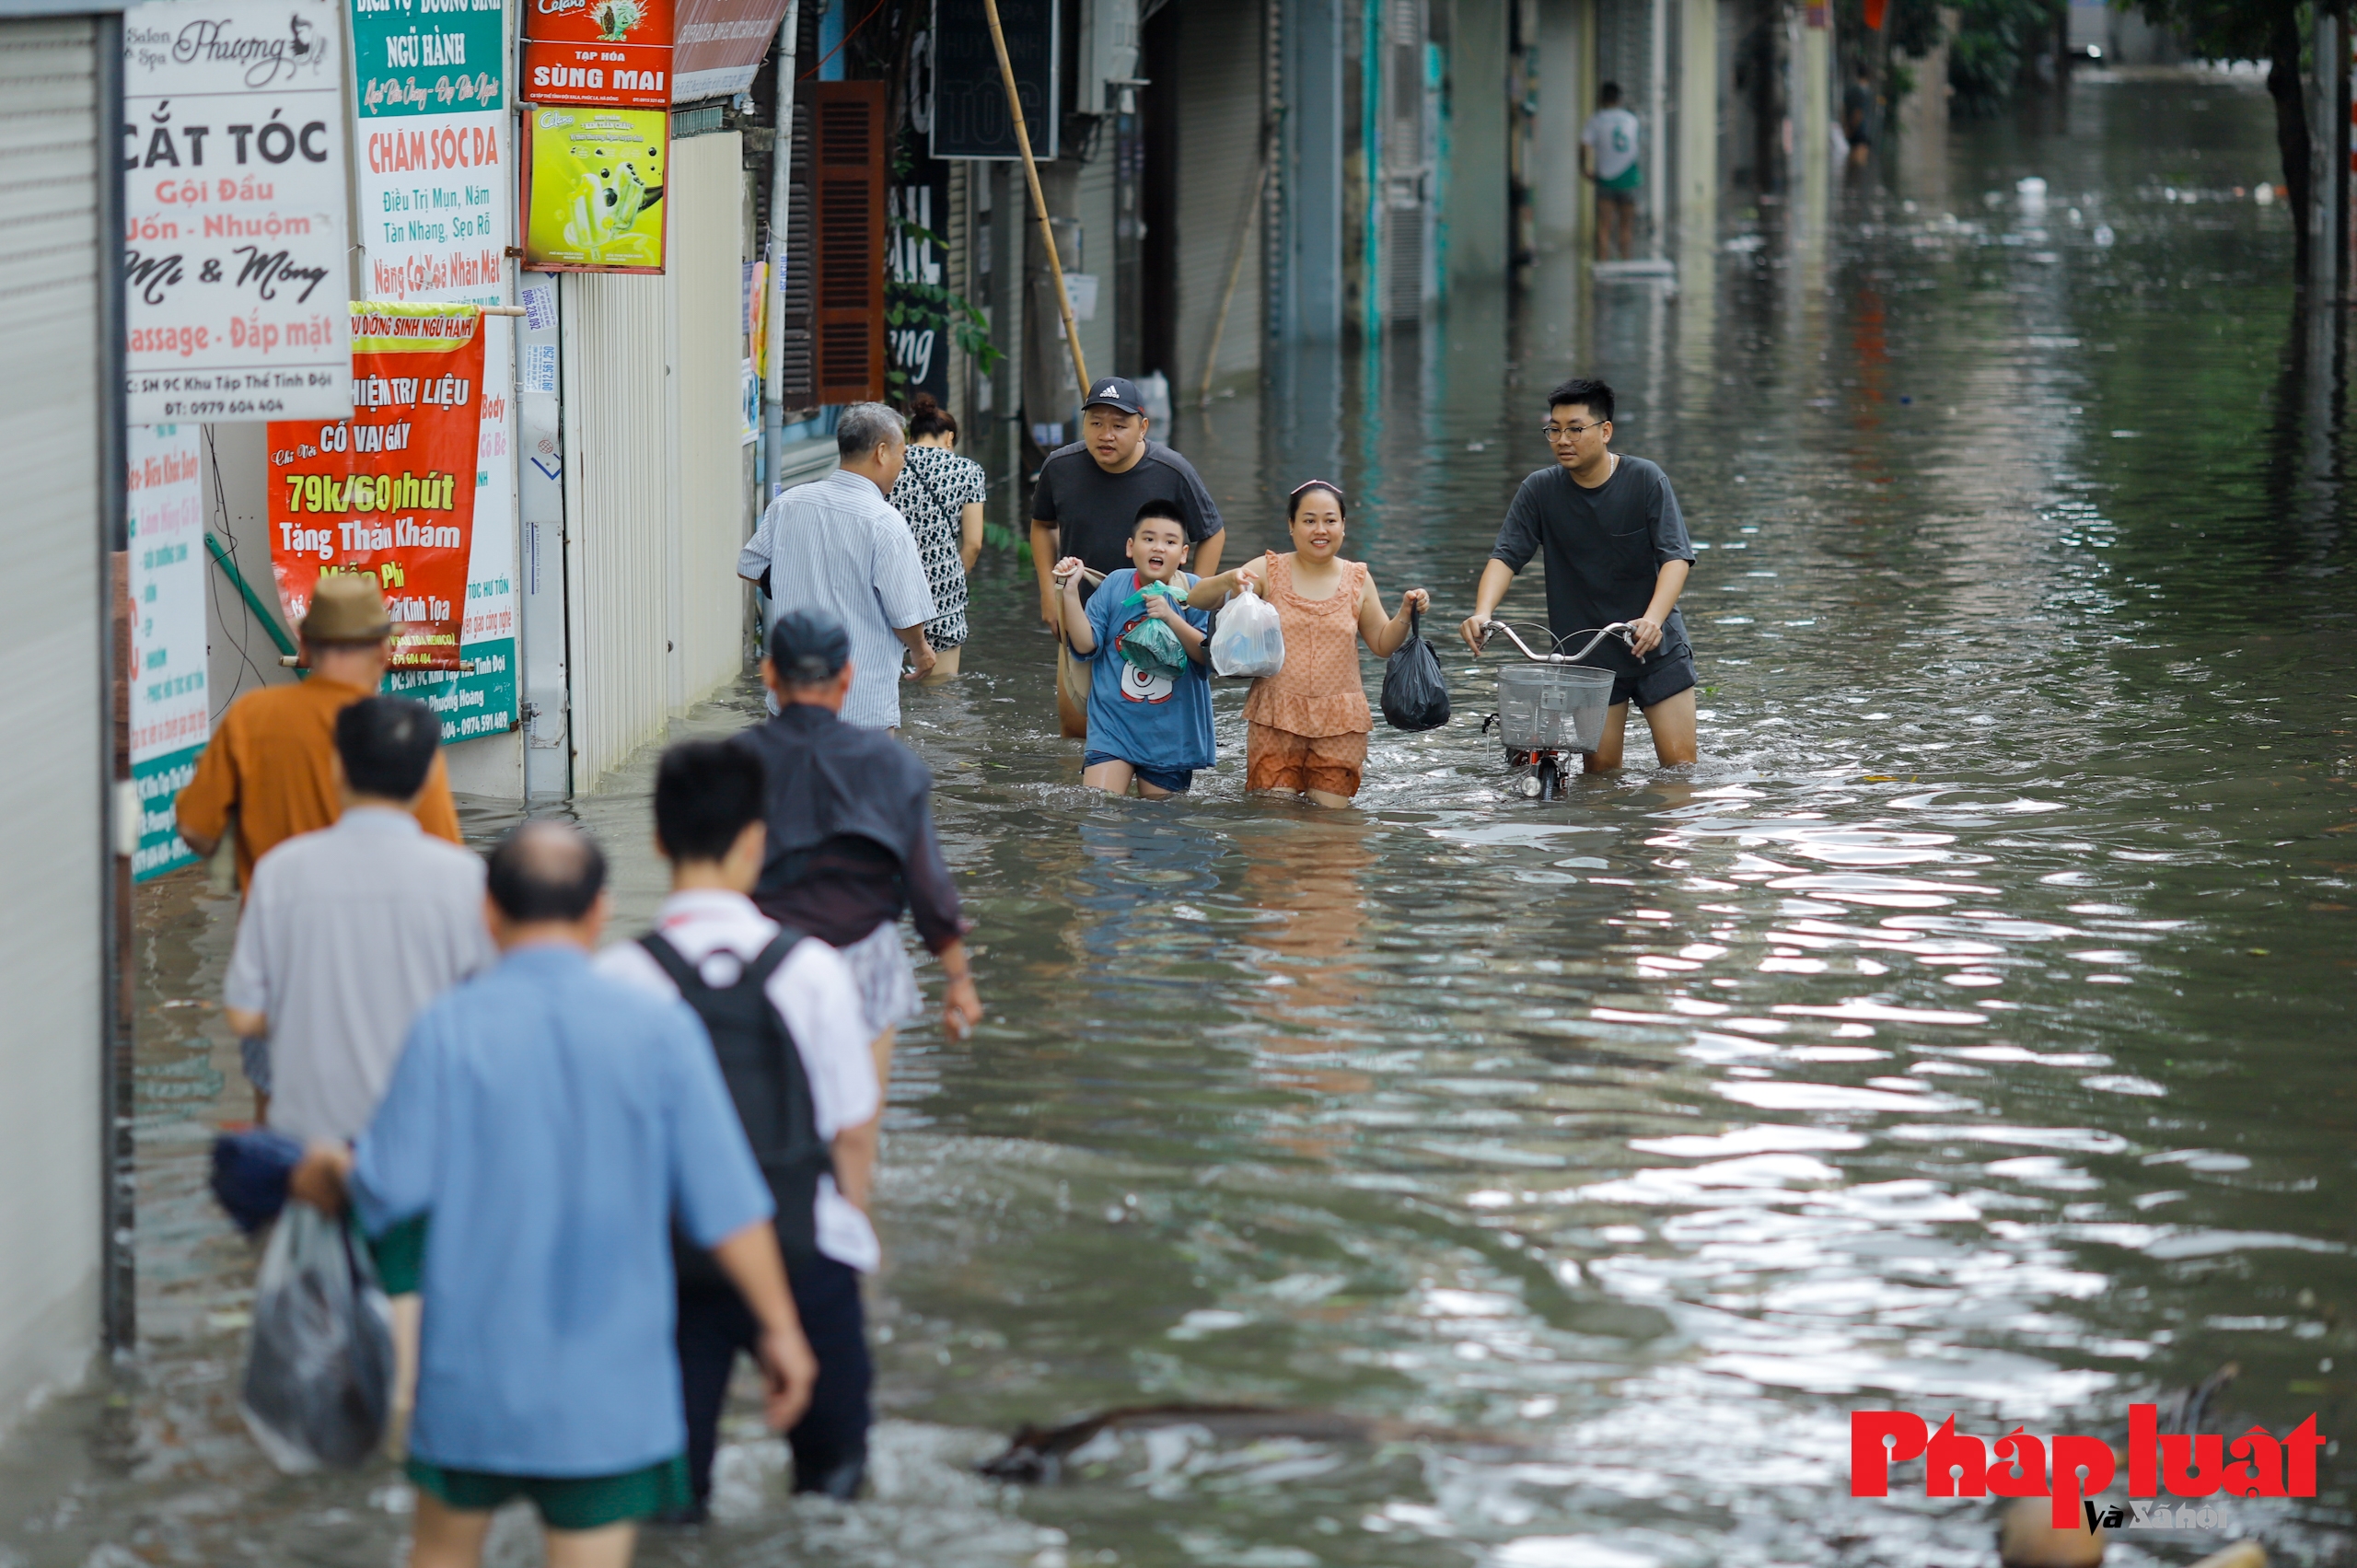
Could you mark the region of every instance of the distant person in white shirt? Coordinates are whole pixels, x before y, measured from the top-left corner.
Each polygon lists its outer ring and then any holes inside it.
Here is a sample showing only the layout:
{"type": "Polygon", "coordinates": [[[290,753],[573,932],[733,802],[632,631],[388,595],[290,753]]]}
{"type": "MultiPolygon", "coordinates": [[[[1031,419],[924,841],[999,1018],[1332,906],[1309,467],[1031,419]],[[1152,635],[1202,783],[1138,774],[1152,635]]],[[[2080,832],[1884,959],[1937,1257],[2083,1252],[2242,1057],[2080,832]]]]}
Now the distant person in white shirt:
{"type": "Polygon", "coordinates": [[[1629,260],[1633,253],[1636,220],[1636,196],[1641,185],[1640,144],[1641,123],[1636,115],[1621,106],[1621,92],[1617,83],[1606,82],[1598,91],[1599,109],[1582,132],[1580,155],[1582,172],[1595,182],[1596,198],[1596,260],[1629,260]]]}
{"type": "Polygon", "coordinates": [[[388,1086],[413,1017],[430,1000],[492,964],[496,957],[483,916],[485,865],[477,854],[424,832],[413,811],[432,775],[442,735],[439,718],[422,702],[377,695],[354,702],[333,716],[333,768],[343,811],[334,825],[284,840],[257,862],[238,929],[224,988],[226,1017],[240,1039],[265,1040],[273,1086],[266,1124],[301,1142],[354,1140],[367,1127],[388,1086]]]}
{"type": "Polygon", "coordinates": [[[823,610],[850,633],[854,680],[840,716],[863,728],[897,729],[900,723],[899,691],[906,655],[908,680],[932,672],[937,658],[923,632],[937,611],[918,547],[906,520],[887,500],[907,462],[906,425],[900,415],[884,403],[862,402],[844,408],[838,420],[839,467],[823,479],[786,491],[770,505],[738,560],[739,575],[768,592],[772,623],[792,610],[823,610]]]}
{"type": "MultiPolygon", "coordinates": [[[[830,945],[764,918],[748,896],[763,868],[765,770],[758,755],[721,741],[691,741],[669,748],[660,761],[654,799],[657,848],[672,863],[673,887],[646,937],[605,948],[597,965],[610,979],[686,999],[702,1019],[746,1133],[776,1202],[776,1231],[797,1313],[819,1366],[809,1408],[787,1434],[797,1490],[851,1499],[864,1476],[873,1372],[865,1336],[860,1278],[881,1260],[867,1214],[882,1102],[868,1025],[850,968],[830,945]]],[[[737,1353],[756,1351],[761,1328],[734,1287],[699,1249],[676,1247],[678,1342],[692,1506],[673,1522],[701,1521],[708,1506],[719,1419],[737,1353]]]]}

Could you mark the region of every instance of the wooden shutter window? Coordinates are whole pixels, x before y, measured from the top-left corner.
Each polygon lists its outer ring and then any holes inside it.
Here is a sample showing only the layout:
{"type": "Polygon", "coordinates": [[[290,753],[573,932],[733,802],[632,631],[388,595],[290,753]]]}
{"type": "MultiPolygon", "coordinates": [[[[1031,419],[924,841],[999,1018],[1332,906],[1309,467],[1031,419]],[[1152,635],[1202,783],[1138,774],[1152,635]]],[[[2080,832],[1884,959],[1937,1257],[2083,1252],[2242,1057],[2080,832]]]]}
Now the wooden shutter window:
{"type": "Polygon", "coordinates": [[[811,133],[809,107],[796,102],[792,110],[784,272],[782,306],[783,324],[780,376],[782,403],[787,410],[805,411],[819,404],[813,344],[812,242],[809,167],[811,133]]]}
{"type": "Polygon", "coordinates": [[[883,399],[886,391],[885,279],[886,86],[880,82],[815,83],[810,102],[811,252],[815,280],[812,319],[815,343],[815,401],[827,405],[883,399]]]}

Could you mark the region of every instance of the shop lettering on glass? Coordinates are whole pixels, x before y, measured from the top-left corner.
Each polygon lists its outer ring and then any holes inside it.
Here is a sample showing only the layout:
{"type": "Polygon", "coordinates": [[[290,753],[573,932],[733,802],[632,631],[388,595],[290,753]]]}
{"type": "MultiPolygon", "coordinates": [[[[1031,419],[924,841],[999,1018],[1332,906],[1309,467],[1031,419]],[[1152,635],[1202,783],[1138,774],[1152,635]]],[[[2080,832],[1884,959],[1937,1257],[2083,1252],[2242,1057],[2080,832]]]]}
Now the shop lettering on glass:
{"type": "Polygon", "coordinates": [[[940,403],[947,404],[948,320],[942,303],[946,260],[936,222],[947,210],[946,164],[923,159],[912,182],[894,187],[888,192],[888,213],[887,267],[889,284],[886,337],[891,370],[901,382],[894,396],[904,399],[927,391],[940,403]]]}
{"type": "MultiPolygon", "coordinates": [[[[2132,1404],[2124,1456],[2100,1438],[2066,1434],[2041,1439],[2018,1427],[1991,1443],[1956,1431],[1953,1413],[1935,1432],[1920,1416],[1894,1410],[1852,1412],[1852,1497],[1887,1497],[1891,1467],[1922,1458],[1927,1497],[2051,1497],[2051,1521],[2058,1530],[2094,1526],[2118,1510],[2097,1508],[2087,1501],[2112,1484],[2124,1459],[2131,1501],[2167,1495],[2194,1502],[2208,1498],[2313,1497],[2316,1495],[2316,1454],[2329,1440],[2319,1433],[2314,1413],[2282,1438],[2257,1424],[2239,1435],[2159,1434],[2157,1405],[2132,1404]]],[[[2135,1521],[2151,1527],[2165,1509],[2144,1504],[2135,1521]]]]}
{"type": "Polygon", "coordinates": [[[389,665],[396,669],[458,669],[479,472],[476,467],[484,354],[480,312],[472,306],[367,302],[352,307],[351,418],[333,422],[273,422],[270,427],[269,516],[273,567],[288,619],[300,621],[320,576],[347,572],[366,577],[384,592],[395,626],[389,665]]]}
{"type": "Polygon", "coordinates": [[[124,17],[124,138],[127,388],[133,422],[341,416],[348,356],[345,206],[341,73],[343,15],[330,0],[169,0],[131,7],[124,17]]]}

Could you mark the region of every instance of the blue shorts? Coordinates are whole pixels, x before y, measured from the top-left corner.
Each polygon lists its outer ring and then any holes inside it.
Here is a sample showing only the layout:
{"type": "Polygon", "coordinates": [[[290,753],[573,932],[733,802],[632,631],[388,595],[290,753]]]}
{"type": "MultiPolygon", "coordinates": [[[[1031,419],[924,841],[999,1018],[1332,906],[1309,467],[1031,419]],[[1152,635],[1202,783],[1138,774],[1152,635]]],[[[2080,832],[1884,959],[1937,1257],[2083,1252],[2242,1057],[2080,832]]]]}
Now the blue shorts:
{"type": "Polygon", "coordinates": [[[1135,763],[1109,753],[1091,749],[1084,753],[1084,767],[1092,767],[1104,762],[1121,761],[1131,766],[1136,778],[1155,787],[1172,794],[1185,793],[1190,790],[1193,769],[1163,769],[1135,763]]]}

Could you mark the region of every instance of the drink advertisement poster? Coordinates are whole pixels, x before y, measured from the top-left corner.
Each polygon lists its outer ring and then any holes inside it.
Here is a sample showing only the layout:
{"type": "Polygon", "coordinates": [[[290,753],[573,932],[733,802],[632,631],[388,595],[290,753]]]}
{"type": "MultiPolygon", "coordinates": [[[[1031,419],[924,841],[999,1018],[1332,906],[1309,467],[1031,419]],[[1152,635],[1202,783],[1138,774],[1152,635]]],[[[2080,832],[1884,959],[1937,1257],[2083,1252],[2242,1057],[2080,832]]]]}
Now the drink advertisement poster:
{"type": "Polygon", "coordinates": [[[192,424],[130,426],[127,432],[131,635],[129,744],[132,778],[142,813],[133,874],[143,881],[196,861],[177,830],[173,796],[189,783],[210,732],[201,427],[192,424]]]}
{"type": "Polygon", "coordinates": [[[527,118],[524,264],[532,269],[654,273],[664,271],[667,208],[663,201],[670,116],[663,110],[606,109],[536,106],[527,118]]]}
{"type": "Polygon", "coordinates": [[[674,17],[670,0],[527,0],[522,62],[522,98],[535,105],[560,104],[667,110],[674,100],[671,74],[674,17]]]}
{"type": "Polygon", "coordinates": [[[319,576],[357,572],[381,588],[394,624],[389,668],[393,672],[458,669],[470,552],[483,366],[483,319],[473,306],[365,302],[352,306],[351,416],[339,422],[273,422],[269,428],[268,513],[273,566],[287,621],[301,622],[319,576]]]}
{"type": "MultiPolygon", "coordinates": [[[[349,0],[356,123],[353,137],[364,276],[371,299],[500,306],[510,299],[505,251],[514,243],[516,181],[504,0],[349,0]]],[[[484,364],[471,550],[461,632],[461,670],[397,670],[389,688],[430,703],[443,715],[446,742],[508,732],[516,727],[516,494],[511,441],[514,332],[505,319],[487,319],[482,331],[484,364]]]]}
{"type": "Polygon", "coordinates": [[[339,0],[154,0],[123,13],[123,126],[127,419],[134,423],[340,418],[350,412],[343,9],[339,0]]]}

